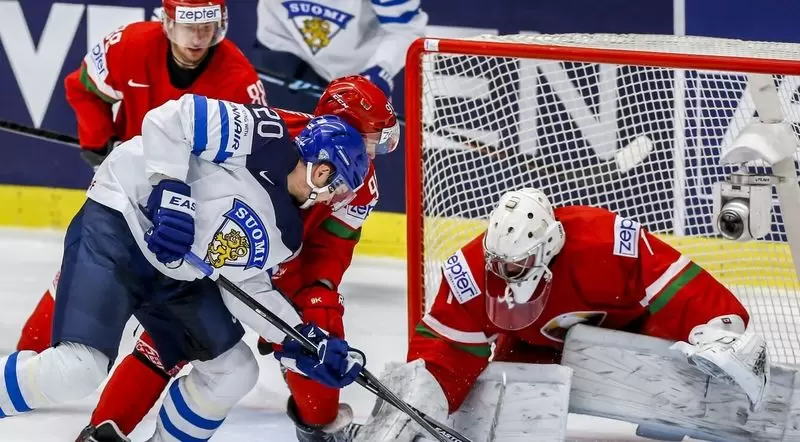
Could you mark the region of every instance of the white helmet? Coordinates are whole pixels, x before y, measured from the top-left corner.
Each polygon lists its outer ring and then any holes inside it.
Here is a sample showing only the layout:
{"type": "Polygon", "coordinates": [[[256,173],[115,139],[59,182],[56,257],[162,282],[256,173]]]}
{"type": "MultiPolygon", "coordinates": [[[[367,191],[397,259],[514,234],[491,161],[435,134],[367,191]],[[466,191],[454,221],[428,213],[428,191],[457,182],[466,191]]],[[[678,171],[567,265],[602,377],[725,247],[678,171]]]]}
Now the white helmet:
{"type": "Polygon", "coordinates": [[[516,330],[526,327],[538,319],[547,301],[552,274],[547,265],[563,248],[565,241],[563,226],[555,218],[553,210],[547,196],[541,191],[530,187],[505,193],[501,198],[497,206],[490,215],[488,228],[484,238],[484,247],[486,270],[503,279],[506,283],[500,294],[498,289],[493,292],[487,283],[486,305],[490,320],[499,327],[509,330],[516,330]],[[544,284],[539,287],[543,279],[544,284]]]}

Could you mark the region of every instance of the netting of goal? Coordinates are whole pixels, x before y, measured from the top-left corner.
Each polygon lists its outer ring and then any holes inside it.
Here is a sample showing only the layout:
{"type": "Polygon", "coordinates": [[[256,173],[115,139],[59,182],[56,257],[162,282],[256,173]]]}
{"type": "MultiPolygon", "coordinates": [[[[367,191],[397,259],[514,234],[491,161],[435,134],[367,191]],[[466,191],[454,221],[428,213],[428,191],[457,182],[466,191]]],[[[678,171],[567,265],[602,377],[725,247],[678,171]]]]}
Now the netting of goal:
{"type": "Polygon", "coordinates": [[[748,308],[758,329],[767,337],[774,361],[795,364],[800,360],[800,288],[790,255],[780,207],[774,204],[771,233],[761,240],[742,243],[722,240],[713,229],[711,188],[732,170],[719,164],[720,147],[729,144],[745,125],[757,118],[753,101],[748,94],[748,73],[770,74],[788,120],[800,123],[800,45],[694,37],[644,35],[576,34],[487,36],[461,40],[427,39],[414,43],[407,58],[407,192],[410,331],[439,288],[441,261],[485,228],[483,221],[502,193],[525,185],[544,189],[555,205],[596,205],[637,220],[697,262],[734,291],[748,308]]]}

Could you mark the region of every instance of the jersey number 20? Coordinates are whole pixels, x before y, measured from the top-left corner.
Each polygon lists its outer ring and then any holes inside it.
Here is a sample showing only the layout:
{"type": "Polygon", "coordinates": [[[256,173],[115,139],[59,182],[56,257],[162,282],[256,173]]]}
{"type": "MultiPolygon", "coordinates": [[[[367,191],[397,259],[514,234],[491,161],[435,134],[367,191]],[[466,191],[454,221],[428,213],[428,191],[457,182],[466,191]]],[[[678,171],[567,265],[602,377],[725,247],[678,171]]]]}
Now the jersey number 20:
{"type": "Polygon", "coordinates": [[[249,106],[251,110],[257,119],[256,124],[256,131],[258,135],[264,138],[282,138],[284,134],[284,126],[280,117],[275,111],[267,107],[249,106]]]}

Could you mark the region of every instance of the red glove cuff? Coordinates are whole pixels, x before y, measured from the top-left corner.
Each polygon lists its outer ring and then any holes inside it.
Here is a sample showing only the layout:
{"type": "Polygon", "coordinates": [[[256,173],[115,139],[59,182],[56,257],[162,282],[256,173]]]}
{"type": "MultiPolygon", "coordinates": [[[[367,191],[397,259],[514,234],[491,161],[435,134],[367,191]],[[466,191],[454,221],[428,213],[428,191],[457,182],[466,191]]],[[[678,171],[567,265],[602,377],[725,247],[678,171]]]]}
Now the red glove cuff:
{"type": "Polygon", "coordinates": [[[322,284],[315,284],[299,291],[292,299],[293,302],[301,312],[301,315],[304,322],[308,323],[312,322],[329,333],[333,337],[344,339],[343,317],[344,312],[343,297],[336,291],[322,284]]]}

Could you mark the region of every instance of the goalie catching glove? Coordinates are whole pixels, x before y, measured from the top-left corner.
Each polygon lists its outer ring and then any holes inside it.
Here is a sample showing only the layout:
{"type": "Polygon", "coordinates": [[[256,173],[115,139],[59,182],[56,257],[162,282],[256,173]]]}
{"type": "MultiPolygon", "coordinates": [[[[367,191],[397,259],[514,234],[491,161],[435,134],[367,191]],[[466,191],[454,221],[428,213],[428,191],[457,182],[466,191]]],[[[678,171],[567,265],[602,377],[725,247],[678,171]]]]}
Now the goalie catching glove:
{"type": "Polygon", "coordinates": [[[298,325],[298,331],[316,345],[318,349],[316,354],[307,351],[301,343],[287,336],[283,343],[282,348],[274,353],[276,358],[288,369],[301,374],[332,388],[342,388],[354,382],[365,365],[365,356],[361,351],[349,347],[345,340],[334,338],[330,338],[327,332],[313,324],[298,325]]]}
{"type": "Polygon", "coordinates": [[[671,348],[679,352],[688,359],[689,363],[708,375],[726,383],[738,385],[746,394],[750,402],[750,409],[754,412],[760,409],[769,387],[770,365],[764,338],[751,329],[745,330],[744,320],[736,315],[725,315],[713,319],[707,323],[694,327],[688,336],[688,343],[680,341],[673,344],[671,348]]]}

